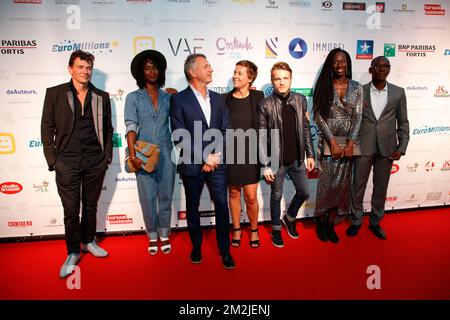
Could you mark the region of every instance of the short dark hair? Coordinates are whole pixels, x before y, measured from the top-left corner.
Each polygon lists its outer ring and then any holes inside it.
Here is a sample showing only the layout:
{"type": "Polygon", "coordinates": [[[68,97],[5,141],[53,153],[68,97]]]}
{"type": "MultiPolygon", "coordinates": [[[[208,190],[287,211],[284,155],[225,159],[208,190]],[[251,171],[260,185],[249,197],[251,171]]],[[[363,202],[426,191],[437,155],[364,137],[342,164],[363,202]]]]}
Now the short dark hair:
{"type": "Polygon", "coordinates": [[[148,58],[146,59],[141,59],[137,68],[136,81],[137,84],[140,89],[144,88],[146,83],[144,75],[144,67],[146,62],[149,62],[156,66],[159,72],[158,75],[157,84],[158,88],[164,87],[166,78],[165,76],[166,68],[162,61],[160,61],[157,59],[151,60],[153,59],[148,58]]]}
{"type": "Polygon", "coordinates": [[[390,63],[390,62],[388,58],[384,56],[378,56],[372,60],[371,63],[371,67],[372,67],[378,63],[378,61],[383,60],[387,62],[389,65],[390,63]]]}
{"type": "Polygon", "coordinates": [[[202,57],[206,59],[206,57],[204,54],[198,53],[194,53],[196,54],[190,54],[186,59],[184,65],[184,71],[187,81],[190,82],[191,78],[189,71],[194,68],[195,63],[197,58],[200,57],[202,57]]]}
{"type": "Polygon", "coordinates": [[[250,80],[250,86],[254,82],[257,76],[258,72],[257,70],[258,70],[257,66],[252,62],[248,60],[241,60],[236,63],[236,66],[242,66],[247,68],[247,75],[250,80]]]}
{"type": "Polygon", "coordinates": [[[80,60],[84,60],[91,64],[93,68],[95,58],[91,53],[80,50],[75,50],[77,51],[73,51],[69,59],[69,66],[72,67],[76,58],[79,58],[80,60]]]}

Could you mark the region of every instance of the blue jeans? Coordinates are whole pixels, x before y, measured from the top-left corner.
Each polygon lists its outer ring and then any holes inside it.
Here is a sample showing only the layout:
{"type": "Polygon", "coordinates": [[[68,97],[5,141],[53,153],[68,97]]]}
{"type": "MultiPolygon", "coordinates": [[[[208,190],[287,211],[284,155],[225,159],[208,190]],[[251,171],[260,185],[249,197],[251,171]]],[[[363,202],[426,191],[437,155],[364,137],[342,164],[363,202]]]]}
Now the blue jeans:
{"type": "Polygon", "coordinates": [[[290,203],[287,213],[289,216],[295,219],[299,210],[302,205],[309,197],[307,179],[305,171],[305,164],[302,162],[299,166],[299,162],[295,160],[295,162],[287,166],[284,165],[279,168],[271,185],[270,208],[273,230],[281,230],[281,219],[280,221],[281,213],[280,204],[283,193],[283,185],[285,176],[287,173],[295,185],[296,192],[290,203]]]}
{"type": "Polygon", "coordinates": [[[171,152],[171,148],[161,147],[160,160],[157,169],[151,173],[141,170],[136,173],[138,193],[147,233],[150,240],[157,240],[159,236],[164,238],[169,237],[172,212],[172,197],[174,188],[175,170],[175,166],[172,162],[170,156],[171,152]]]}

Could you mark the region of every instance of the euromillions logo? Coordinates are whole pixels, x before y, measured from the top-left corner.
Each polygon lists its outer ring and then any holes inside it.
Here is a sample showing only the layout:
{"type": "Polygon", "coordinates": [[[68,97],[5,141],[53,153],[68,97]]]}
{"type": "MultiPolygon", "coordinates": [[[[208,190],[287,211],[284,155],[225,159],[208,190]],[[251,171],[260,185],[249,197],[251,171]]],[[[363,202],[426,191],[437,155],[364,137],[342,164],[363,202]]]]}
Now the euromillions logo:
{"type": "Polygon", "coordinates": [[[289,52],[292,57],[296,59],[300,59],[304,57],[306,55],[307,51],[307,45],[305,41],[303,39],[299,38],[295,38],[290,42],[289,47],[289,52]]]}
{"type": "Polygon", "coordinates": [[[385,43],[384,46],[384,56],[387,57],[395,57],[395,44],[389,43],[385,43]]]}
{"type": "Polygon", "coordinates": [[[373,53],[374,41],[372,40],[357,40],[357,46],[356,59],[372,59],[373,57],[373,53]]]}
{"type": "Polygon", "coordinates": [[[271,38],[266,38],[265,41],[265,57],[268,58],[277,58],[278,52],[278,37],[275,37],[271,38]]]}

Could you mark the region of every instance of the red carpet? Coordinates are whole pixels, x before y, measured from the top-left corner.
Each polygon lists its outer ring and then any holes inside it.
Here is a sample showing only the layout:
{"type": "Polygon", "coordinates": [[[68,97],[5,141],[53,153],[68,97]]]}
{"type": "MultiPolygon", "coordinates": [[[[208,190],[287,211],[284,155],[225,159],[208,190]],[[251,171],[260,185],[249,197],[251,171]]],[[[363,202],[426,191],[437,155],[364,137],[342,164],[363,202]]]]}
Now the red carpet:
{"type": "Polygon", "coordinates": [[[58,240],[0,244],[0,299],[184,299],[188,300],[197,299],[207,300],[214,299],[290,300],[307,299],[450,299],[450,207],[387,214],[382,224],[389,238],[385,241],[378,240],[367,228],[367,218],[356,239],[345,236],[347,223],[342,223],[336,227],[341,240],[339,244],[323,243],[318,240],[312,222],[301,221],[298,225],[300,239],[293,240],[283,231],[285,247],[281,249],[273,246],[270,241],[270,224],[260,226],[261,248],[250,250],[248,227],[244,233],[241,248],[231,248],[238,267],[231,271],[223,269],[217,251],[214,229],[204,229],[203,263],[195,266],[189,261],[190,243],[187,230],[173,231],[172,238],[173,249],[171,254],[165,255],[160,252],[155,256],[147,254],[147,239],[145,235],[113,236],[104,238],[101,245],[111,253],[107,259],[99,259],[89,255],[84,255],[79,265],[81,270],[81,289],[68,290],[65,280],[58,279],[59,269],[66,256],[64,240],[58,240]],[[378,265],[381,270],[381,289],[369,290],[365,284],[369,275],[366,271],[369,265],[378,265]]]}

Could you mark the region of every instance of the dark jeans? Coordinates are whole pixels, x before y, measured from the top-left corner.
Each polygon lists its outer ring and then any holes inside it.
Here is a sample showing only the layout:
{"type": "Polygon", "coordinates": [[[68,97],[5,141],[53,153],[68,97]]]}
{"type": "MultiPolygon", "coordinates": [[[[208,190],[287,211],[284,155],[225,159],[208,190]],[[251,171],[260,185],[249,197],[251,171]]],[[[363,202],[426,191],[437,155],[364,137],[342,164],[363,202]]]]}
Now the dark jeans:
{"type": "Polygon", "coordinates": [[[228,206],[227,201],[227,187],[226,172],[223,170],[217,170],[210,173],[202,173],[196,176],[189,176],[183,175],[182,178],[185,191],[187,216],[187,222],[190,238],[194,248],[198,250],[201,248],[202,240],[202,235],[199,208],[200,199],[205,181],[206,182],[212,200],[214,204],[215,212],[216,234],[216,238],[221,256],[229,254],[230,239],[229,234],[230,227],[228,206]]]}
{"type": "Polygon", "coordinates": [[[305,171],[305,164],[302,162],[299,166],[299,162],[295,160],[295,162],[287,166],[284,165],[280,167],[275,176],[275,179],[271,185],[270,208],[272,224],[276,229],[281,230],[281,219],[280,221],[281,213],[280,204],[283,193],[283,185],[285,176],[287,173],[294,183],[296,191],[295,195],[291,201],[287,212],[292,218],[296,218],[298,211],[302,205],[309,197],[307,179],[305,171]]]}
{"type": "Polygon", "coordinates": [[[55,166],[57,186],[64,210],[64,219],[66,243],[68,254],[80,252],[80,243],[86,244],[94,241],[96,230],[96,224],[97,204],[100,194],[107,166],[105,158],[78,156],[67,157],[60,155],[57,159],[55,166]],[[82,214],[80,223],[80,198],[82,203],[82,214]]]}

